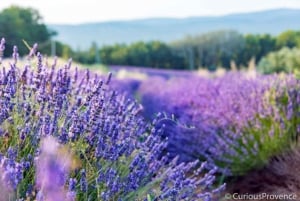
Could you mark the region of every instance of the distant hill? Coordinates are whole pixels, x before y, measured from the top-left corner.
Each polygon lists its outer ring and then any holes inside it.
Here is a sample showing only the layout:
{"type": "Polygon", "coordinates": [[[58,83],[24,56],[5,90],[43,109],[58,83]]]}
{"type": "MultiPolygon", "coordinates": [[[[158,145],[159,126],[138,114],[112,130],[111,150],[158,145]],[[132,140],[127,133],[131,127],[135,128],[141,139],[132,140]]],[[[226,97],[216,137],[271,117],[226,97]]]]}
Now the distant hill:
{"type": "Polygon", "coordinates": [[[57,39],[70,45],[77,50],[77,48],[84,49],[89,47],[94,40],[99,46],[119,43],[129,43],[142,40],[144,41],[159,40],[167,42],[182,38],[187,35],[194,35],[216,30],[227,29],[233,29],[243,33],[269,33],[275,35],[288,29],[300,29],[300,9],[276,9],[249,13],[235,14],[213,17],[193,17],[180,19],[176,18],[155,18],[126,21],[118,21],[82,24],[76,25],[49,25],[50,28],[58,32],[57,39]]]}

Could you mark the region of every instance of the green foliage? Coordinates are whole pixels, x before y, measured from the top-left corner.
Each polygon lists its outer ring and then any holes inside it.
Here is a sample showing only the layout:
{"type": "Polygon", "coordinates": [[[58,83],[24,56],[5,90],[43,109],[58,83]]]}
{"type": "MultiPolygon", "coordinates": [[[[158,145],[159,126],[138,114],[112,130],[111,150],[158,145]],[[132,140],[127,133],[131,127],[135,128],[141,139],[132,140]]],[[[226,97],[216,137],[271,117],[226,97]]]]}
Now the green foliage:
{"type": "Polygon", "coordinates": [[[70,52],[72,52],[73,58],[74,60],[84,64],[99,64],[101,61],[100,53],[97,45],[94,41],[89,49],[90,50],[84,51],[79,50],[75,52],[73,52],[70,48],[70,52]]]}
{"type": "Polygon", "coordinates": [[[255,35],[249,34],[244,36],[244,45],[241,51],[237,53],[237,58],[236,62],[240,65],[242,65],[247,66],[249,61],[253,58],[257,61],[259,61],[263,56],[269,52],[274,50],[275,48],[276,39],[268,34],[260,35],[255,35]]]}
{"type": "Polygon", "coordinates": [[[185,59],[186,65],[190,66],[190,68],[205,67],[215,70],[217,66],[222,66],[228,69],[230,68],[230,62],[234,61],[240,66],[247,66],[249,61],[254,58],[258,61],[266,54],[271,51],[275,49],[276,42],[275,38],[268,34],[261,35],[257,35],[249,34],[244,36],[235,31],[228,31],[218,31],[192,37],[190,36],[182,40],[176,41],[172,44],[172,47],[183,55],[185,59]]]}
{"type": "Polygon", "coordinates": [[[221,66],[230,67],[230,61],[237,59],[237,52],[241,51],[244,44],[244,40],[242,35],[235,31],[226,31],[220,31],[212,32],[205,34],[197,36],[189,36],[182,40],[176,41],[171,46],[177,51],[184,55],[186,64],[192,69],[194,69],[197,67],[210,67],[214,70],[217,66],[221,66]]]}
{"type": "Polygon", "coordinates": [[[280,34],[277,38],[276,43],[276,47],[279,49],[283,47],[293,48],[294,47],[300,47],[300,31],[295,31],[289,30],[280,34]]]}
{"type": "MultiPolygon", "coordinates": [[[[231,61],[235,61],[238,66],[248,66],[248,63],[253,57],[257,63],[266,55],[271,52],[278,50],[279,47],[294,47],[298,45],[300,40],[300,32],[294,31],[288,31],[283,33],[277,37],[274,37],[268,34],[258,35],[249,34],[244,36],[235,31],[229,30],[222,30],[194,36],[189,36],[181,40],[175,41],[169,45],[156,41],[146,43],[144,42],[139,42],[129,45],[119,44],[112,46],[106,46],[100,49],[100,57],[103,63],[108,64],[130,65],[137,66],[145,66],[181,69],[196,69],[200,67],[205,67],[211,70],[215,70],[219,66],[229,69],[231,61]]],[[[90,51],[89,55],[93,55],[90,51]]]]}
{"type": "Polygon", "coordinates": [[[173,52],[171,48],[167,44],[157,41],[152,41],[150,42],[137,42],[130,45],[121,44],[117,44],[113,46],[106,46],[102,47],[100,51],[100,55],[101,61],[105,64],[125,65],[138,66],[147,66],[155,68],[174,69],[184,69],[184,61],[182,57],[173,52]]]}
{"type": "Polygon", "coordinates": [[[5,37],[8,42],[6,46],[5,56],[11,55],[13,46],[17,45],[19,49],[19,53],[21,56],[26,54],[28,51],[27,47],[23,44],[22,40],[26,41],[30,44],[36,43],[36,42],[43,46],[49,43],[50,37],[54,35],[55,33],[47,29],[46,25],[42,23],[42,18],[38,12],[38,11],[31,8],[23,8],[16,6],[12,6],[3,10],[0,14],[0,36],[5,37]]]}
{"type": "Polygon", "coordinates": [[[261,59],[258,65],[258,69],[261,73],[268,74],[276,72],[276,73],[281,72],[291,73],[295,73],[299,72],[300,68],[300,49],[296,48],[292,48],[292,49],[285,47],[281,49],[281,50],[269,53],[269,54],[261,59]]]}

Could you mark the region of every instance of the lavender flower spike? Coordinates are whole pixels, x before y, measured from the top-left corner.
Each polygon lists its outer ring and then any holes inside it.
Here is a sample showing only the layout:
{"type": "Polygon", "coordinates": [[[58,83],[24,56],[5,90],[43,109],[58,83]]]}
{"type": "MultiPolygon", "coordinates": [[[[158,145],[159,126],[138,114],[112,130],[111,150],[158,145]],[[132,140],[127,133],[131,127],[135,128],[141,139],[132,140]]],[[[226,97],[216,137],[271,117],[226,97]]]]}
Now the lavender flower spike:
{"type": "Polygon", "coordinates": [[[37,171],[36,176],[37,180],[37,184],[41,190],[41,193],[45,196],[45,200],[50,201],[64,201],[64,199],[67,195],[63,188],[65,184],[66,177],[67,177],[70,170],[71,163],[70,156],[61,152],[59,149],[60,147],[57,141],[52,137],[47,137],[42,141],[41,148],[42,152],[37,161],[37,171]]]}

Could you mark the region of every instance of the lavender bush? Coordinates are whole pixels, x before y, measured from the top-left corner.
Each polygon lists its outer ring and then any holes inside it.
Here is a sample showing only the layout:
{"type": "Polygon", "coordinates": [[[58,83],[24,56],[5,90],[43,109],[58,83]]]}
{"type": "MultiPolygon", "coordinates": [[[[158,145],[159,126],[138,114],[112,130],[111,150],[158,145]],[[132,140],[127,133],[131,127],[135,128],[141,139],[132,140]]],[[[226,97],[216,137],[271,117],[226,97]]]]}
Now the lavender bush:
{"type": "Polygon", "coordinates": [[[165,111],[169,114],[173,114],[182,123],[193,127],[186,127],[175,121],[162,120],[166,127],[162,136],[168,138],[169,143],[167,149],[173,156],[180,155],[180,161],[189,161],[197,159],[207,160],[210,164],[217,165],[224,174],[244,174],[253,169],[259,168],[268,163],[270,158],[292,147],[297,141],[297,134],[299,130],[299,83],[292,75],[281,77],[276,75],[251,77],[241,73],[229,73],[224,76],[214,79],[189,77],[189,79],[176,78],[168,80],[158,78],[150,79],[143,83],[139,89],[145,109],[145,116],[151,116],[151,111],[165,111]]]}
{"type": "Polygon", "coordinates": [[[288,76],[284,78],[273,78],[272,87],[265,96],[265,98],[268,104],[266,104],[264,110],[257,114],[255,119],[247,124],[244,128],[237,133],[230,132],[229,134],[223,135],[219,135],[215,138],[215,142],[213,148],[214,153],[223,151],[224,152],[214,159],[221,164],[230,168],[232,173],[237,174],[244,174],[253,169],[261,168],[269,163],[272,158],[288,151],[298,146],[298,136],[300,129],[299,107],[300,103],[299,85],[299,81],[292,76],[288,76]],[[225,141],[227,145],[223,145],[225,141]],[[223,148],[227,146],[227,150],[223,148]]]}
{"type": "MultiPolygon", "coordinates": [[[[30,200],[34,199],[38,201],[85,200],[212,200],[216,194],[224,189],[224,185],[217,187],[213,184],[217,167],[209,169],[206,163],[194,162],[177,164],[175,159],[169,162],[168,155],[163,152],[167,144],[160,136],[165,126],[155,127],[162,117],[158,116],[150,123],[145,122],[141,115],[141,106],[122,95],[117,95],[115,91],[109,89],[111,73],[104,82],[98,75],[93,75],[87,71],[83,76],[78,74],[79,70],[71,71],[71,59],[65,66],[58,68],[55,63],[50,66],[45,63],[41,54],[37,52],[37,44],[30,51],[27,64],[23,68],[18,67],[18,60],[17,47],[14,48],[13,59],[8,68],[3,66],[0,75],[0,140],[1,146],[0,151],[1,183],[7,187],[6,193],[0,196],[8,196],[10,200],[30,200]],[[36,56],[37,60],[37,66],[31,66],[36,56]]],[[[4,50],[4,38],[0,45],[1,50],[4,50]]]]}

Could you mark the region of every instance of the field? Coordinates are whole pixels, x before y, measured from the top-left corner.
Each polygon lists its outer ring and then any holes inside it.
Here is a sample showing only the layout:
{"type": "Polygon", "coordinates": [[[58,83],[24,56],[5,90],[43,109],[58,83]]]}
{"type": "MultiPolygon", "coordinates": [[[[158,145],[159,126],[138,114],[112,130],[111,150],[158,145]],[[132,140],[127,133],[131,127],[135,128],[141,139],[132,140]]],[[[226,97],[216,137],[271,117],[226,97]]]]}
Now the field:
{"type": "Polygon", "coordinates": [[[214,73],[198,71],[155,70],[150,68],[140,68],[116,66],[104,67],[82,67],[69,61],[47,60],[33,48],[31,54],[23,61],[19,59],[15,50],[12,59],[2,61],[0,75],[0,172],[1,200],[35,200],[39,201],[110,200],[144,200],[148,201],[165,200],[230,200],[229,192],[232,196],[234,192],[251,194],[268,193],[272,195],[283,193],[300,197],[299,177],[290,176],[294,170],[299,169],[298,135],[300,131],[300,94],[298,78],[291,74],[260,75],[254,68],[242,71],[218,71],[214,73]],[[276,177],[281,177],[280,182],[276,182],[276,177]]]}

